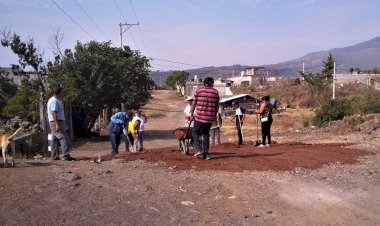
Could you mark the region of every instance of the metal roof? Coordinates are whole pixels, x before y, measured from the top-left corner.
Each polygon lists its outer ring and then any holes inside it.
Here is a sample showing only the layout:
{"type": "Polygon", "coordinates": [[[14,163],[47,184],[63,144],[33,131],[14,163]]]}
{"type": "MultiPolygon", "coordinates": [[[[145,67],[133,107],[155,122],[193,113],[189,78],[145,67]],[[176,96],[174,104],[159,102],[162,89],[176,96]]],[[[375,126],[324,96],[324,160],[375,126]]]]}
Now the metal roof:
{"type": "Polygon", "coordinates": [[[243,97],[248,96],[252,98],[254,98],[248,94],[238,94],[240,95],[231,96],[233,97],[224,98],[220,100],[220,103],[224,103],[232,100],[238,99],[243,97]]]}

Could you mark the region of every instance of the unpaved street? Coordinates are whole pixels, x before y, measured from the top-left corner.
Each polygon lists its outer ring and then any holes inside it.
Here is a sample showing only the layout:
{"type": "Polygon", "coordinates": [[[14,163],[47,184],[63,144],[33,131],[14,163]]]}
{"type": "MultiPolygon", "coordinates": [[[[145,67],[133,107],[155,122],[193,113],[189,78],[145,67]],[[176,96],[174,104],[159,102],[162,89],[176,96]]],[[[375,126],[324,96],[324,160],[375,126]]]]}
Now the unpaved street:
{"type": "Polygon", "coordinates": [[[204,161],[190,156],[183,156],[175,151],[177,143],[171,133],[172,129],[183,126],[182,109],[186,103],[167,91],[155,91],[152,101],[143,109],[151,116],[146,125],[146,153],[135,155],[123,154],[117,159],[109,160],[110,145],[106,137],[76,142],[73,156],[81,158],[81,161],[69,162],[42,160],[18,160],[16,168],[0,168],[0,225],[280,225],[380,225],[380,219],[380,131],[376,130],[369,136],[358,133],[342,134],[319,132],[299,132],[278,134],[275,138],[280,144],[275,144],[272,150],[258,150],[248,143],[240,150],[235,150],[233,144],[213,149],[215,153],[224,153],[224,158],[211,160],[209,164],[214,164],[215,169],[208,167],[204,161]],[[269,155],[278,152],[296,141],[310,144],[313,148],[308,149],[308,145],[285,154],[269,155]],[[251,161],[251,165],[277,162],[278,166],[293,164],[290,168],[243,168],[251,161]],[[311,144],[327,143],[326,153],[330,156],[329,161],[311,153],[323,149],[311,144]],[[307,156],[309,163],[320,162],[317,167],[302,164],[302,157],[298,156],[292,158],[292,154],[307,156]],[[104,160],[99,164],[90,161],[97,154],[102,154],[104,160]],[[240,167],[227,167],[234,170],[223,170],[223,164],[233,164],[240,167]]]}

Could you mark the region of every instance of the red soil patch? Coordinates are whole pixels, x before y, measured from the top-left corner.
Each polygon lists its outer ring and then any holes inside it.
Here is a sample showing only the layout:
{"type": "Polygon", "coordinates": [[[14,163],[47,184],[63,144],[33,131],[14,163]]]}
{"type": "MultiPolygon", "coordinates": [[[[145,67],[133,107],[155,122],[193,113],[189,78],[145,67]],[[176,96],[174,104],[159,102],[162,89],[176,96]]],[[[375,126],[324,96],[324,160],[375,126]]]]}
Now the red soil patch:
{"type": "MultiPolygon", "coordinates": [[[[291,170],[297,167],[302,167],[311,169],[315,169],[327,164],[332,163],[351,164],[356,162],[358,157],[371,154],[370,152],[354,149],[347,148],[341,144],[319,144],[315,145],[298,143],[280,144],[276,144],[269,148],[259,148],[255,147],[251,144],[238,148],[233,144],[228,143],[217,146],[211,148],[210,153],[212,159],[208,161],[190,155],[184,156],[179,153],[176,148],[155,149],[147,150],[142,153],[134,154],[124,153],[117,157],[118,158],[130,161],[141,159],[150,162],[164,162],[167,166],[174,167],[178,170],[187,170],[191,169],[198,170],[216,170],[236,172],[248,170],[248,171],[257,170],[269,170],[278,171],[291,170]]],[[[111,156],[103,156],[103,160],[110,160],[111,156]]]]}

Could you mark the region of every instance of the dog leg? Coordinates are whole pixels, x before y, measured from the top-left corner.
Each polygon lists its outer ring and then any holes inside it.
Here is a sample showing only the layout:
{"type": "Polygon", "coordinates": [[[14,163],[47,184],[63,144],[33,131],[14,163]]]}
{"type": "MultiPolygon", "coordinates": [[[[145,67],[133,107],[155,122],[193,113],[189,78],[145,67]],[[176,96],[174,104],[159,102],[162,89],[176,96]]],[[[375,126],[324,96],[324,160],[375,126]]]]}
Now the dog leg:
{"type": "Polygon", "coordinates": [[[3,145],[2,148],[2,154],[4,161],[4,167],[7,167],[8,165],[6,154],[7,154],[8,143],[7,143],[3,145]]]}

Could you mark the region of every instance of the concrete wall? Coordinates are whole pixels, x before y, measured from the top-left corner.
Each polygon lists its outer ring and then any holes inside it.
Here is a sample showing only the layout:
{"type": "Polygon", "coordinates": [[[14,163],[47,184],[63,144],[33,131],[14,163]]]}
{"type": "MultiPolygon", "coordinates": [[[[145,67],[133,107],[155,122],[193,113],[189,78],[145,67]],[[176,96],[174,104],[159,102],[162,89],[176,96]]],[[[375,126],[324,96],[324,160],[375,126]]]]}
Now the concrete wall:
{"type": "Polygon", "coordinates": [[[353,74],[349,73],[345,74],[336,74],[337,84],[357,83],[359,83],[371,86],[373,85],[372,83],[372,79],[376,77],[380,77],[380,75],[378,74],[353,74]]]}

